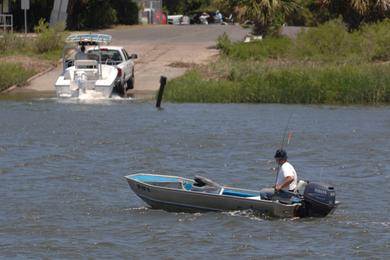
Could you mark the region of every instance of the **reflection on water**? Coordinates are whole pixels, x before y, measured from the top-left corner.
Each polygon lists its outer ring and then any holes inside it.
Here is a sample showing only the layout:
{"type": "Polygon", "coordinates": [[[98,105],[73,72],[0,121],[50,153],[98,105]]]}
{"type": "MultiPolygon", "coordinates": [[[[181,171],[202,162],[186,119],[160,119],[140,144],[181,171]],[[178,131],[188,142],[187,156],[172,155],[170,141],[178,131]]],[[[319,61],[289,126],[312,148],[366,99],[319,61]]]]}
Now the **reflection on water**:
{"type": "Polygon", "coordinates": [[[120,99],[84,101],[59,101],[51,98],[27,101],[1,100],[0,105],[0,206],[0,255],[5,258],[170,258],[218,257],[223,259],[235,257],[244,258],[279,257],[294,258],[386,258],[390,255],[389,194],[388,184],[390,168],[389,154],[390,150],[390,107],[348,107],[265,105],[163,104],[164,110],[156,110],[153,102],[141,102],[131,99],[120,99]],[[250,211],[200,214],[174,213],[149,209],[129,188],[123,176],[133,173],[145,172],[175,175],[191,178],[195,175],[202,175],[222,184],[251,189],[258,189],[272,185],[275,178],[272,155],[280,145],[287,121],[293,115],[287,130],[293,132],[293,140],[285,147],[301,179],[330,183],[336,188],[337,198],[342,203],[333,216],[321,219],[269,219],[250,211]]]}

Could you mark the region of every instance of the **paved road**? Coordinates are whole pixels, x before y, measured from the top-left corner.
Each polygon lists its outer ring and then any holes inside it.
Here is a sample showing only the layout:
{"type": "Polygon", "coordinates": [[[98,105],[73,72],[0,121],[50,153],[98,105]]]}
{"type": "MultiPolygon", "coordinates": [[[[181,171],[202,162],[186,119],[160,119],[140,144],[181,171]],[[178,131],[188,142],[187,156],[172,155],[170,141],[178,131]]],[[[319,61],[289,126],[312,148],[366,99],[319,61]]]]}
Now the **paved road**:
{"type": "MultiPolygon", "coordinates": [[[[113,40],[112,45],[120,45],[125,47],[129,54],[134,53],[138,54],[135,73],[136,79],[135,87],[133,93],[138,94],[155,92],[159,86],[159,79],[161,75],[167,76],[169,79],[183,74],[186,69],[184,65],[193,63],[197,64],[209,62],[218,52],[215,48],[216,38],[226,32],[233,41],[235,41],[243,39],[247,31],[236,25],[155,25],[151,26],[122,26],[112,29],[100,31],[113,35],[113,40]],[[169,66],[174,63],[184,66],[169,66]]],[[[27,86],[25,90],[48,92],[54,92],[54,83],[62,68],[58,67],[52,71],[34,80],[27,86]]]]}

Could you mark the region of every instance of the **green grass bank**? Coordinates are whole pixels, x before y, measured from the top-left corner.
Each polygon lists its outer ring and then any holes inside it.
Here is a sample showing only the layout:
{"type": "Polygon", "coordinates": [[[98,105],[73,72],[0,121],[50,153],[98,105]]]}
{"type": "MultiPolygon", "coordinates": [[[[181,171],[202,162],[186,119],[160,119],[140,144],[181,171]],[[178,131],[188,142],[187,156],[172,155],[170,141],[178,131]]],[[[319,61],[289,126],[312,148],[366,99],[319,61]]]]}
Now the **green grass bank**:
{"type": "Polygon", "coordinates": [[[163,99],[176,102],[246,103],[280,103],[315,104],[390,104],[390,21],[386,20],[382,23],[363,26],[361,30],[350,33],[340,21],[336,20],[315,28],[301,32],[296,39],[278,38],[267,38],[263,40],[250,43],[232,43],[225,35],[220,37],[217,44],[221,53],[220,59],[216,62],[205,66],[201,66],[189,71],[182,77],[169,81],[163,99]]]}
{"type": "Polygon", "coordinates": [[[19,85],[25,83],[27,80],[29,78],[35,74],[35,70],[31,69],[26,69],[22,66],[18,64],[9,63],[7,64],[0,64],[0,92],[8,88],[13,85],[19,85]]]}

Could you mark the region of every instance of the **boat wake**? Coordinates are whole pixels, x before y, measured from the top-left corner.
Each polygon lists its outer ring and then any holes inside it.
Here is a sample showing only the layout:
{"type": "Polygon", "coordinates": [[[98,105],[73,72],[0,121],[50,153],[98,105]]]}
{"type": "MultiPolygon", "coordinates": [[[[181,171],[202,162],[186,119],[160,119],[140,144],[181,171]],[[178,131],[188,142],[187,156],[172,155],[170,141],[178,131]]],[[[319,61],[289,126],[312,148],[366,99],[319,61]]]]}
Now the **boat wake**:
{"type": "Polygon", "coordinates": [[[122,211],[131,212],[139,212],[143,213],[150,210],[148,209],[150,208],[143,206],[139,207],[129,208],[127,208],[122,211]]]}
{"type": "Polygon", "coordinates": [[[82,94],[78,97],[70,98],[62,99],[64,98],[56,98],[57,102],[62,103],[68,103],[72,104],[73,103],[94,104],[101,104],[115,102],[132,101],[136,100],[135,98],[131,97],[121,97],[117,95],[113,95],[112,97],[104,97],[98,93],[87,92],[87,93],[82,94]]]}
{"type": "Polygon", "coordinates": [[[252,210],[236,210],[238,211],[233,211],[223,212],[221,213],[228,216],[237,217],[243,217],[248,218],[251,220],[262,221],[271,219],[272,218],[264,214],[262,214],[252,210]]]}
{"type": "MultiPolygon", "coordinates": [[[[281,220],[281,218],[278,218],[270,216],[266,214],[261,213],[256,211],[250,210],[239,210],[237,211],[233,211],[225,212],[221,213],[228,216],[237,217],[242,217],[247,218],[251,220],[259,221],[272,220],[281,220]]],[[[292,217],[290,218],[282,218],[282,220],[288,220],[286,221],[293,220],[299,220],[302,218],[296,217],[292,217]]]]}

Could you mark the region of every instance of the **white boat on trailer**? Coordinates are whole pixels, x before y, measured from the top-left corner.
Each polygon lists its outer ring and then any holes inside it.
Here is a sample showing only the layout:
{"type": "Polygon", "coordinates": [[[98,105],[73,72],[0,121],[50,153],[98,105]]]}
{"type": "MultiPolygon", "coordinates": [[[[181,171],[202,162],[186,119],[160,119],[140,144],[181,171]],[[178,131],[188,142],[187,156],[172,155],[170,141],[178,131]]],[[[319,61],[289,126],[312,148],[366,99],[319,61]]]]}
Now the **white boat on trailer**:
{"type": "Polygon", "coordinates": [[[118,71],[113,65],[102,64],[100,52],[90,59],[77,60],[71,58],[75,53],[74,49],[83,46],[97,46],[98,50],[99,50],[101,43],[106,45],[111,42],[112,36],[105,34],[72,34],[66,38],[66,43],[63,54],[63,69],[55,84],[57,97],[62,98],[79,98],[82,94],[87,94],[98,97],[106,98],[111,97],[117,79],[118,71]]]}
{"type": "Polygon", "coordinates": [[[230,211],[243,210],[250,210],[270,216],[286,218],[295,217],[324,217],[333,213],[339,203],[336,199],[335,191],[333,187],[326,185],[309,182],[300,181],[299,191],[289,194],[283,198],[270,198],[259,191],[223,186],[201,176],[195,176],[194,180],[181,177],[152,174],[134,174],[125,176],[131,189],[144,201],[152,208],[163,209],[168,211],[185,212],[230,211]]]}

